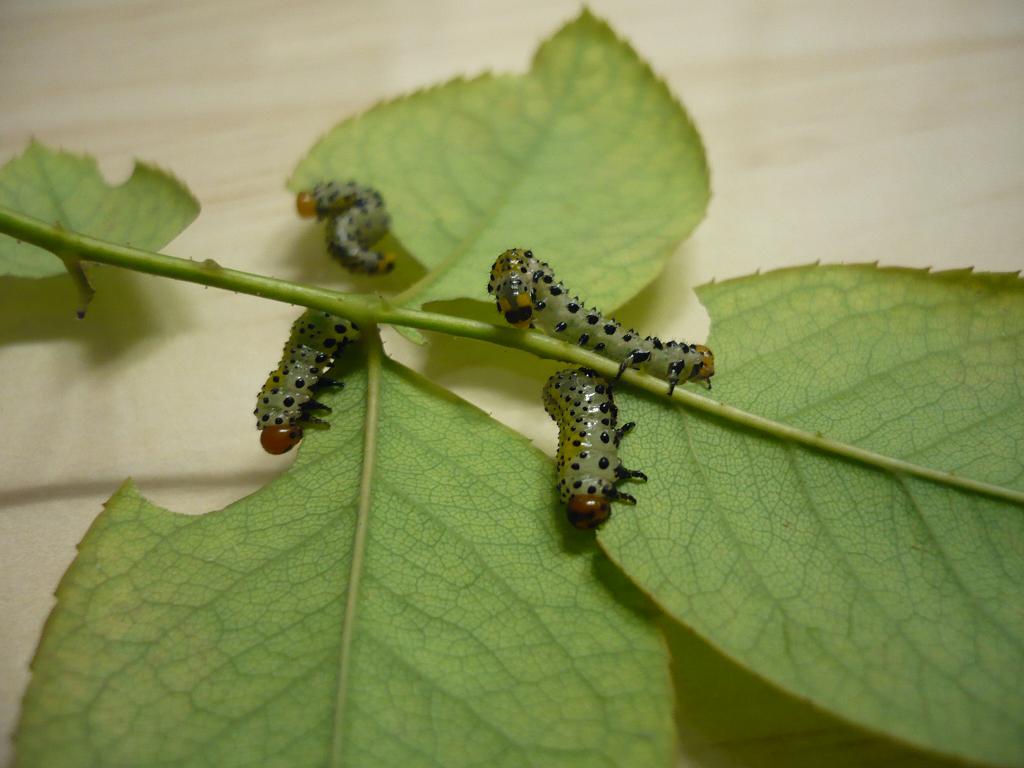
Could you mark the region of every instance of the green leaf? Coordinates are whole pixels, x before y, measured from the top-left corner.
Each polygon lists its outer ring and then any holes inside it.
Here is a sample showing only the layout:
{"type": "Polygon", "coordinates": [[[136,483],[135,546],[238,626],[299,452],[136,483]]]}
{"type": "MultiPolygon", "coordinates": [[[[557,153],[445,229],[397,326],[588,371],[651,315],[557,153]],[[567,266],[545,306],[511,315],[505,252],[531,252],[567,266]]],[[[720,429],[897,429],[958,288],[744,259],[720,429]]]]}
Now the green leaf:
{"type": "MultiPolygon", "coordinates": [[[[22,155],[11,160],[0,169],[0,205],[76,232],[143,249],[158,250],[172,240],[194,220],[199,210],[198,203],[185,186],[169,174],[149,165],[137,163],[130,178],[119,186],[110,186],[104,181],[93,158],[52,150],[33,140],[22,155]]],[[[37,247],[0,235],[0,275],[34,278],[63,274],[65,267],[57,257],[37,247]]]]}
{"type": "Polygon", "coordinates": [[[512,246],[532,247],[588,291],[588,299],[606,307],[618,306],[655,278],[665,261],[702,218],[709,198],[708,174],[701,140],[685,111],[643,60],[604,23],[585,11],[539,48],[528,75],[463,78],[380,105],[333,128],[299,165],[288,185],[295,192],[321,180],[355,178],[381,189],[393,215],[394,233],[430,272],[398,298],[409,305],[458,298],[480,299],[486,275],[497,254],[512,246]],[[616,271],[614,281],[605,277],[610,267],[616,271]]]}
{"type": "Polygon", "coordinates": [[[345,373],[346,389],[323,398],[334,407],[332,429],[307,436],[295,466],[264,489],[220,511],[197,517],[178,516],[151,505],[129,483],[114,496],[81,543],[79,555],[63,581],[37,656],[16,739],[19,766],[353,766],[668,766],[672,755],[671,691],[664,642],[630,586],[594,545],[568,531],[554,511],[550,460],[485,415],[392,362],[381,361],[379,346],[372,344],[367,368],[345,373]]]}
{"type": "MultiPolygon", "coordinates": [[[[600,538],[606,550],[665,610],[760,676],[852,722],[926,748],[992,764],[1018,765],[1024,752],[1024,628],[1024,506],[956,488],[957,474],[940,483],[897,474],[787,441],[770,433],[680,408],[662,399],[621,392],[619,413],[640,425],[624,444],[626,465],[646,470],[651,482],[637,488],[638,507],[617,513],[600,538]]],[[[884,454],[1017,490],[1024,484],[1024,284],[1017,276],[851,266],[797,268],[705,287],[699,291],[713,318],[711,345],[716,353],[715,394],[729,404],[884,454]]]]}

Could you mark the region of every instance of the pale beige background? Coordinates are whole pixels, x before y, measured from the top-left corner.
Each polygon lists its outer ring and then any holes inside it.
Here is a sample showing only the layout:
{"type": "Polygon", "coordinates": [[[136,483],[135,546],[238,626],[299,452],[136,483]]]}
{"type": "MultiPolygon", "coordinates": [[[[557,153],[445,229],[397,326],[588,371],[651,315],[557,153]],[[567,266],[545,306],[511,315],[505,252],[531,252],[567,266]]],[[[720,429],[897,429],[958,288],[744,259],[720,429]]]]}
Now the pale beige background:
{"type": "MultiPolygon", "coordinates": [[[[685,102],[706,139],[715,194],[707,219],[659,279],[659,292],[626,307],[620,315],[664,336],[703,337],[708,320],[687,289],[695,283],[816,260],[1015,270],[1024,266],[1024,5],[1020,2],[617,2],[598,0],[591,6],[625,35],[685,102]]],[[[524,69],[537,42],[578,11],[576,2],[271,2],[57,1],[0,0],[0,163],[20,152],[30,137],[97,156],[109,180],[123,179],[134,157],[155,161],[185,179],[205,207],[198,221],[167,249],[171,253],[291,278],[345,285],[345,278],[316,251],[316,241],[295,217],[282,182],[311,143],[337,121],[388,97],[463,73],[524,69]]],[[[288,463],[261,452],[251,420],[251,400],[276,357],[293,308],[213,290],[131,275],[147,304],[117,307],[100,296],[87,323],[63,317],[6,313],[0,352],[0,470],[0,764],[4,763],[28,664],[57,583],[105,498],[130,475],[155,502],[181,511],[207,511],[258,488],[288,463]]],[[[465,363],[466,342],[441,341],[422,351],[391,337],[391,351],[551,448],[553,430],[534,397],[543,373],[522,371],[495,385],[490,367],[498,354],[476,344],[465,363]]],[[[0,303],[16,299],[0,285],[0,303]]]]}

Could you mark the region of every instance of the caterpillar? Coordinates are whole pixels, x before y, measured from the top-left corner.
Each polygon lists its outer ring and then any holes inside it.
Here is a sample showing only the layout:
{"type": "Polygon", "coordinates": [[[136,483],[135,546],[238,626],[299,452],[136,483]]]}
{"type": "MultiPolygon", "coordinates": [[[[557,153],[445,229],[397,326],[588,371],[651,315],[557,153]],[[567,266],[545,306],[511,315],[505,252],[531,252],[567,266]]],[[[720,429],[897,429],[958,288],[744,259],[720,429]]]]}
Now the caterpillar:
{"type": "Polygon", "coordinates": [[[326,376],[342,349],[360,337],[358,324],[322,311],[308,309],[293,324],[279,364],[271,373],[258,396],[255,410],[262,448],[272,454],[282,454],[288,451],[302,439],[304,425],[327,423],[312,415],[311,411],[330,411],[329,407],[313,399],[317,390],[329,386],[344,386],[340,382],[326,376]]]}
{"type": "MultiPolygon", "coordinates": [[[[307,310],[294,322],[280,364],[271,373],[257,397],[256,416],[262,447],[271,454],[284,454],[302,439],[305,425],[327,423],[310,412],[331,410],[313,398],[318,388],[344,385],[325,376],[344,347],[359,338],[358,324],[322,311],[307,310]]],[[[380,194],[372,188],[350,181],[345,183],[322,182],[297,194],[296,207],[300,217],[326,220],[325,234],[328,250],[349,270],[373,274],[391,271],[394,265],[393,255],[373,250],[372,246],[388,233],[390,220],[380,194]]]]}
{"type": "Polygon", "coordinates": [[[612,397],[612,385],[590,368],[560,370],[548,379],[543,392],[545,409],[559,427],[559,443],[556,457],[560,498],[566,505],[568,521],[577,529],[594,529],[610,517],[610,501],[621,501],[635,505],[636,498],[617,489],[614,483],[627,478],[648,479],[643,472],[625,469],[618,457],[618,446],[623,436],[635,427],[633,421],[617,427],[618,412],[612,397]]]}
{"type": "Polygon", "coordinates": [[[579,297],[572,295],[561,282],[556,281],[551,267],[534,256],[532,251],[515,248],[502,252],[491,269],[488,292],[495,296],[497,308],[509,323],[520,328],[537,327],[550,336],[571,341],[620,363],[618,377],[629,367],[643,370],[668,382],[670,395],[680,381],[702,382],[709,390],[714,372],[714,355],[705,345],[673,341],[663,342],[655,336],[641,337],[634,329],[624,329],[618,321],[606,317],[598,310],[585,308],[579,297]]]}
{"type": "Polygon", "coordinates": [[[372,188],[353,181],[339,183],[331,181],[318,183],[310,190],[299,192],[296,198],[296,208],[301,217],[326,221],[325,232],[328,251],[339,260],[342,265],[351,271],[372,274],[387,273],[394,268],[395,258],[393,254],[380,251],[373,248],[389,231],[390,219],[380,193],[372,188]]]}

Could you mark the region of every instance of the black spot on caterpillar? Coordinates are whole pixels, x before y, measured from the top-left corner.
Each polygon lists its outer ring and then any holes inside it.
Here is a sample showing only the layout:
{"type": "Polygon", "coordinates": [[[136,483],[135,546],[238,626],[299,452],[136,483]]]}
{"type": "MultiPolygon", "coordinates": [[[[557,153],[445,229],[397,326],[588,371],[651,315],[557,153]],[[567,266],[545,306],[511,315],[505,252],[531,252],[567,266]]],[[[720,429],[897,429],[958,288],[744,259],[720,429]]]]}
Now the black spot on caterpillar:
{"type": "Polygon", "coordinates": [[[620,323],[595,309],[583,310],[583,302],[556,280],[550,266],[536,258],[530,250],[510,249],[500,255],[491,269],[488,292],[496,297],[496,306],[508,322],[520,328],[537,327],[550,336],[563,339],[595,351],[619,363],[619,377],[627,367],[639,369],[668,382],[670,395],[679,381],[693,381],[702,383],[710,389],[710,380],[714,373],[714,355],[705,345],[673,341],[663,342],[656,337],[641,337],[636,330],[623,328],[620,323]]]}
{"type": "Polygon", "coordinates": [[[343,266],[352,271],[373,274],[390,272],[394,268],[395,258],[393,254],[382,252],[373,248],[389,231],[390,219],[380,193],[372,188],[353,182],[338,183],[331,181],[316,184],[312,190],[299,192],[295,201],[299,216],[325,221],[326,244],[329,251],[343,266]]]}
{"type": "Polygon", "coordinates": [[[330,410],[313,398],[316,390],[328,386],[342,386],[340,382],[324,377],[343,348],[360,337],[358,326],[354,323],[322,311],[309,309],[305,311],[293,325],[279,365],[269,376],[258,396],[254,413],[257,417],[257,427],[261,432],[261,444],[266,451],[273,454],[284,454],[302,439],[304,426],[308,424],[326,424],[311,414],[311,410],[330,410]]]}
{"type": "Polygon", "coordinates": [[[612,399],[612,388],[609,382],[592,370],[581,368],[562,370],[550,377],[543,391],[545,408],[559,427],[559,444],[557,454],[558,486],[561,500],[566,504],[568,521],[577,529],[594,529],[610,517],[610,501],[635,502],[635,498],[618,490],[614,483],[625,478],[647,479],[643,472],[624,469],[618,455],[618,446],[622,436],[634,427],[632,421],[617,429],[617,410],[612,399]]]}

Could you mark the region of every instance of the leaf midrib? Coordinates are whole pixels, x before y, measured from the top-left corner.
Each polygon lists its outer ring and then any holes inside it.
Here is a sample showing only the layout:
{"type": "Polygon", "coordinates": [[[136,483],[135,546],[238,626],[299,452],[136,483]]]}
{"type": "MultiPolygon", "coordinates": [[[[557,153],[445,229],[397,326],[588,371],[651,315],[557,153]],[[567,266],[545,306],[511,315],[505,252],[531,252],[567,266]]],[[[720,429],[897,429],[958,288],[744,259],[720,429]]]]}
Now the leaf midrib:
{"type": "Polygon", "coordinates": [[[370,325],[363,330],[367,355],[366,409],[364,419],[363,460],[360,477],[360,485],[351,560],[349,569],[345,609],[343,613],[338,661],[338,674],[332,730],[331,748],[328,765],[341,767],[345,743],[343,738],[354,631],[364,559],[372,497],[378,433],[380,384],[382,373],[382,356],[381,343],[376,325],[370,325]]]}

